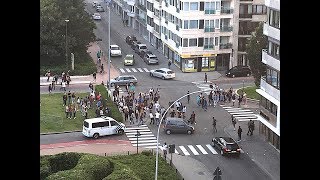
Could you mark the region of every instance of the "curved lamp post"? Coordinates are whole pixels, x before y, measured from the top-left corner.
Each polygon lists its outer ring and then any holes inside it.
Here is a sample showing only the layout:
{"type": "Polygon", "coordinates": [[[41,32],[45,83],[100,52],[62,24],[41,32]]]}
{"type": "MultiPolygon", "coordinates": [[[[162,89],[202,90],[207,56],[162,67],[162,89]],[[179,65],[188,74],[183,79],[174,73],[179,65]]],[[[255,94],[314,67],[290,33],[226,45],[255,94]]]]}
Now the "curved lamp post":
{"type": "MultiPolygon", "coordinates": [[[[163,115],[160,120],[157,132],[157,144],[156,159],[156,165],[155,176],[155,180],[157,180],[158,170],[158,162],[159,146],[159,136],[160,126],[162,123],[162,121],[164,117],[163,115]]],[[[182,96],[173,102],[166,110],[164,114],[168,113],[167,112],[173,105],[174,104],[178,101],[189,95],[197,93],[205,92],[214,90],[212,89],[208,89],[204,90],[201,90],[192,92],[188,94],[186,94],[182,96]]]]}
{"type": "Polygon", "coordinates": [[[67,36],[67,25],[69,21],[68,19],[65,20],[66,24],[66,28],[65,39],[66,43],[65,41],[65,50],[66,64],[67,70],[68,68],[68,54],[67,47],[68,49],[67,36]]]}

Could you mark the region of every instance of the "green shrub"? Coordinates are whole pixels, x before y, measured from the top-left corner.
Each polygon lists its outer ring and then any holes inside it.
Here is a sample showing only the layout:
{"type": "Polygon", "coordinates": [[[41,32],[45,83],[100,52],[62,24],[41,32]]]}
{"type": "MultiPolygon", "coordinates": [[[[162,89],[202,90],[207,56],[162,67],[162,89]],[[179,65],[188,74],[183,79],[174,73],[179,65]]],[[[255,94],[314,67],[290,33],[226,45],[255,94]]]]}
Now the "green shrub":
{"type": "Polygon", "coordinates": [[[48,159],[49,161],[50,167],[52,172],[54,173],[59,171],[68,170],[73,168],[77,165],[78,161],[81,156],[80,154],[73,152],[64,152],[52,156],[52,157],[48,159]]]}
{"type": "Polygon", "coordinates": [[[61,171],[60,171],[51,175],[46,178],[46,180],[94,180],[92,174],[86,172],[85,170],[81,169],[69,169],[71,170],[61,171]]]}
{"type": "Polygon", "coordinates": [[[52,157],[48,155],[46,156],[40,156],[40,180],[43,180],[51,174],[52,174],[49,162],[49,158],[52,157]]]}
{"type": "Polygon", "coordinates": [[[85,171],[86,173],[91,174],[94,180],[100,180],[112,173],[114,167],[113,162],[112,162],[106,157],[95,155],[89,154],[86,154],[82,155],[78,162],[77,166],[73,169],[80,169],[85,171]]]}
{"type": "Polygon", "coordinates": [[[144,150],[140,153],[146,156],[152,156],[153,154],[154,153],[150,150],[144,150]]]}
{"type": "Polygon", "coordinates": [[[132,169],[126,165],[121,163],[114,163],[114,170],[111,174],[104,178],[102,179],[105,180],[141,180],[141,178],[140,178],[136,175],[132,169]]]}
{"type": "Polygon", "coordinates": [[[113,118],[119,122],[123,122],[123,118],[122,114],[119,110],[118,108],[111,99],[108,95],[107,89],[102,85],[96,85],[95,87],[95,91],[100,92],[102,96],[102,103],[104,107],[107,106],[111,111],[111,117],[113,118]]]}

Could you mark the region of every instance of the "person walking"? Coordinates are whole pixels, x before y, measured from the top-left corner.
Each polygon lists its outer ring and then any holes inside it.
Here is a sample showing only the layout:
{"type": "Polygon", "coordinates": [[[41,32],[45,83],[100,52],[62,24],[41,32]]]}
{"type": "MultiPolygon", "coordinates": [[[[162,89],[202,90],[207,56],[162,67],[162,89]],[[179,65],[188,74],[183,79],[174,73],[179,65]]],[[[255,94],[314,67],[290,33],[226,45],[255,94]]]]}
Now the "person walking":
{"type": "Polygon", "coordinates": [[[169,60],[168,63],[168,68],[170,69],[171,64],[171,60],[169,60]]]}
{"type": "Polygon", "coordinates": [[[233,105],[231,106],[234,106],[236,98],[236,96],[234,92],[231,97],[233,105]]]}
{"type": "Polygon", "coordinates": [[[213,124],[212,122],[213,128],[213,132],[217,132],[216,125],[216,120],[214,116],[213,119],[213,124]]]}
{"type": "Polygon", "coordinates": [[[52,91],[52,84],[49,84],[48,90],[49,92],[50,95],[52,91]]]}
{"type": "Polygon", "coordinates": [[[163,154],[165,159],[166,159],[167,151],[168,146],[167,146],[166,142],[165,142],[162,147],[163,149],[163,154]]]}
{"type": "Polygon", "coordinates": [[[231,119],[234,129],[235,132],[236,128],[235,130],[236,120],[232,114],[231,119]]]}
{"type": "Polygon", "coordinates": [[[238,141],[241,141],[242,129],[239,125],[238,132],[238,141]]]}
{"type": "Polygon", "coordinates": [[[190,92],[188,90],[187,95],[187,101],[189,105],[190,97],[190,92]]]}
{"type": "Polygon", "coordinates": [[[66,118],[68,118],[69,114],[69,105],[68,107],[66,104],[65,109],[66,118]]]}
{"type": "Polygon", "coordinates": [[[93,75],[93,81],[96,82],[96,72],[94,72],[93,75]]]}
{"type": "Polygon", "coordinates": [[[154,117],[152,112],[151,110],[149,114],[150,120],[150,124],[154,124],[152,125],[156,124],[154,122],[154,117]]]}
{"type": "Polygon", "coordinates": [[[100,74],[104,73],[104,64],[101,64],[101,69],[100,74]]]}
{"type": "Polygon", "coordinates": [[[63,106],[66,106],[67,99],[67,95],[68,94],[64,93],[63,98],[63,106]]]}
{"type": "Polygon", "coordinates": [[[188,107],[184,106],[183,105],[182,114],[183,119],[185,119],[185,115],[187,110],[187,108],[188,107]]]}
{"type": "Polygon", "coordinates": [[[251,119],[248,123],[248,130],[247,135],[251,134],[252,128],[251,130],[252,124],[251,126],[252,121],[251,119]]]}
{"type": "Polygon", "coordinates": [[[67,82],[63,81],[61,83],[61,89],[65,91],[66,91],[66,83],[67,82]]]}
{"type": "Polygon", "coordinates": [[[242,95],[241,93],[238,97],[238,107],[240,108],[242,100],[242,95]]]}
{"type": "Polygon", "coordinates": [[[207,83],[207,73],[205,73],[204,82],[207,83]]]}
{"type": "Polygon", "coordinates": [[[156,125],[159,126],[160,122],[160,115],[159,111],[156,111],[155,115],[156,125]]]}
{"type": "Polygon", "coordinates": [[[189,122],[192,124],[195,123],[196,125],[195,116],[194,110],[190,116],[189,122]]]}
{"type": "Polygon", "coordinates": [[[46,77],[47,75],[47,82],[49,82],[51,75],[51,71],[49,69],[45,75],[46,77]]]}

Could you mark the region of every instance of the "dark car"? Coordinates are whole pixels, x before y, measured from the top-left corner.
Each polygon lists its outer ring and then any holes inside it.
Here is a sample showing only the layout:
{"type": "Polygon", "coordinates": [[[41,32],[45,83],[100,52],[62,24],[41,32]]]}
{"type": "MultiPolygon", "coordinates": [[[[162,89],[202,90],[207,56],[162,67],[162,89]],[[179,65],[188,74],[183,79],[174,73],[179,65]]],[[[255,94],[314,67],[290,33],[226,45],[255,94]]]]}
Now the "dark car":
{"type": "Polygon", "coordinates": [[[132,40],[131,47],[134,51],[136,47],[139,43],[140,44],[142,43],[139,41],[133,41],[132,40]]]}
{"type": "Polygon", "coordinates": [[[212,146],[219,149],[222,156],[229,154],[227,155],[229,155],[233,154],[237,156],[240,156],[241,150],[239,146],[232,138],[228,137],[216,137],[212,139],[212,146]]]}
{"type": "MultiPolygon", "coordinates": [[[[113,79],[110,79],[110,85],[111,87],[117,85],[126,85],[132,83],[135,85],[137,84],[137,78],[135,76],[131,75],[121,75],[113,79]]],[[[107,83],[108,85],[108,82],[107,83]]]]}
{"type": "Polygon", "coordinates": [[[148,50],[144,51],[141,51],[139,55],[142,59],[144,58],[146,54],[152,54],[152,52],[148,50]]]}
{"type": "Polygon", "coordinates": [[[194,127],[190,125],[181,118],[169,117],[166,120],[165,124],[163,128],[166,134],[170,135],[172,133],[186,133],[190,135],[190,134],[194,133],[194,127]]]}
{"type": "Polygon", "coordinates": [[[250,76],[251,74],[251,69],[247,66],[235,66],[233,67],[227,71],[226,76],[229,77],[237,77],[250,76]]]}
{"type": "Polygon", "coordinates": [[[130,35],[126,37],[126,43],[130,45],[132,45],[133,41],[137,41],[136,37],[132,35],[130,35]]]}

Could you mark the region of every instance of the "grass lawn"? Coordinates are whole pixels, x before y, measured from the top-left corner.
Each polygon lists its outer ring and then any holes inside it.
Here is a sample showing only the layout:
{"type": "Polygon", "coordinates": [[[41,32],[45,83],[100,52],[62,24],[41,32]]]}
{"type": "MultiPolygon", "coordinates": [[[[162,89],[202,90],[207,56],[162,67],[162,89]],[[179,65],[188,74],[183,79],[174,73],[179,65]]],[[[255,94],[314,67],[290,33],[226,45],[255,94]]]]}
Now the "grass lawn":
{"type": "MultiPolygon", "coordinates": [[[[255,99],[259,100],[257,99],[259,99],[259,95],[255,90],[258,88],[255,86],[252,86],[244,88],[244,90],[246,93],[248,98],[255,99]]],[[[239,95],[241,93],[242,93],[242,88],[238,90],[239,95]]]]}
{"type": "MultiPolygon", "coordinates": [[[[65,106],[63,106],[63,102],[62,99],[63,93],[56,93],[52,94],[41,94],[40,97],[41,104],[40,109],[40,132],[42,133],[55,132],[70,131],[77,130],[82,130],[82,126],[83,120],[86,119],[82,116],[80,111],[79,110],[76,114],[76,119],[67,119],[66,117],[65,110],[65,106]]],[[[93,108],[88,111],[88,118],[90,118],[95,117],[95,113],[93,108]]],[[[81,99],[81,97],[85,97],[89,93],[76,93],[76,98],[78,95],[81,99]]]]}

